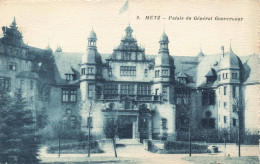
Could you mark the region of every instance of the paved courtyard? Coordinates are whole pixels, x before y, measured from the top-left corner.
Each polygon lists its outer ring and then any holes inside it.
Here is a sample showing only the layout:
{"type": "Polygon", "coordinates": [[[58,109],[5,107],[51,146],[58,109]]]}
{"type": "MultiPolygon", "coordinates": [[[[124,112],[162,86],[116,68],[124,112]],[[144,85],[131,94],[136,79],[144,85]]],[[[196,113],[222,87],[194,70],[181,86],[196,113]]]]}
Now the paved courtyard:
{"type": "MultiPolygon", "coordinates": [[[[147,163],[152,164],[150,163],[158,164],[163,163],[161,164],[174,163],[188,164],[192,163],[182,159],[188,156],[188,154],[158,154],[149,152],[145,150],[143,145],[139,143],[129,143],[118,147],[117,150],[118,158],[115,158],[114,155],[113,148],[109,148],[105,150],[105,153],[97,154],[91,154],[90,158],[87,157],[87,154],[61,154],[60,159],[57,154],[50,154],[46,153],[47,147],[42,147],[40,151],[40,158],[43,163],[64,162],[68,162],[75,163],[79,162],[100,163],[147,163]]],[[[247,146],[241,145],[241,156],[259,156],[259,151],[258,146],[247,146]]],[[[224,157],[225,155],[224,150],[224,146],[218,145],[220,153],[212,154],[192,154],[192,156],[196,156],[201,157],[205,156],[210,157],[217,157],[215,156],[224,157]]],[[[237,157],[237,146],[233,144],[229,144],[226,148],[226,155],[230,155],[232,157],[237,157]]]]}

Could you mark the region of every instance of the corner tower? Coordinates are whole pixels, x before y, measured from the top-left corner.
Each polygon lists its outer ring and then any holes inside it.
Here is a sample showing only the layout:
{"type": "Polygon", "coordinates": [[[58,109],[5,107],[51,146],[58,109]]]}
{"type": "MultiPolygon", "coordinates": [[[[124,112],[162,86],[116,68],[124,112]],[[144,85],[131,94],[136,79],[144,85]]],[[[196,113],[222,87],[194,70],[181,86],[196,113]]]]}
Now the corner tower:
{"type": "Polygon", "coordinates": [[[218,75],[218,100],[219,104],[218,108],[219,116],[218,122],[219,128],[226,128],[230,130],[230,132],[237,130],[239,122],[238,117],[238,110],[241,105],[241,96],[240,98],[241,92],[241,85],[240,87],[241,81],[240,75],[241,71],[241,63],[240,59],[236,56],[232,50],[231,46],[230,44],[229,52],[224,53],[224,46],[222,46],[222,52],[220,61],[220,65],[217,73],[218,75]]]}
{"type": "Polygon", "coordinates": [[[86,99],[87,98],[92,99],[96,98],[97,95],[101,95],[98,93],[102,91],[99,89],[98,91],[97,82],[101,80],[102,74],[102,62],[101,55],[98,53],[96,44],[97,38],[96,34],[93,29],[92,29],[88,38],[88,43],[86,52],[83,54],[82,58],[81,67],[81,71],[80,86],[82,95],[82,99],[86,99]]]}
{"type": "Polygon", "coordinates": [[[174,91],[174,86],[173,88],[174,82],[174,76],[175,72],[174,61],[172,56],[170,56],[168,47],[169,41],[168,37],[164,31],[161,36],[159,42],[159,51],[157,56],[155,59],[154,78],[154,91],[155,95],[162,95],[162,97],[163,101],[167,101],[171,103],[173,103],[173,97],[170,97],[170,95],[173,95],[174,91]]]}

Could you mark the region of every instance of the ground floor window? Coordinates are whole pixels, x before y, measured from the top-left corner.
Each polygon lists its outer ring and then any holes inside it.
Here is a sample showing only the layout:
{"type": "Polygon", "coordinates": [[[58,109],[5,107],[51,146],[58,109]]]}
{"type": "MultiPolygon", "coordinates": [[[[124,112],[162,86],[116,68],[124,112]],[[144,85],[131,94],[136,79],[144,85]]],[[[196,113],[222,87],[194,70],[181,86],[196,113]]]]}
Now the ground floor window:
{"type": "Polygon", "coordinates": [[[203,128],[210,129],[214,129],[215,127],[215,119],[214,118],[210,118],[208,119],[202,119],[201,123],[203,128]]]}

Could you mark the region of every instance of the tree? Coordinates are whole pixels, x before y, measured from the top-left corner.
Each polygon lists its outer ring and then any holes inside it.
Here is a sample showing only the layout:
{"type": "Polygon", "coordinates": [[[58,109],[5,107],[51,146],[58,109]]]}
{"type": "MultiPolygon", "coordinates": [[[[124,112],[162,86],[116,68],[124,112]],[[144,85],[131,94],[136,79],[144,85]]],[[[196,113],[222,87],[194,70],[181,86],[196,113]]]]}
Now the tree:
{"type": "Polygon", "coordinates": [[[48,114],[47,125],[46,129],[51,129],[52,134],[56,137],[57,137],[58,141],[58,157],[60,157],[61,151],[61,140],[67,136],[69,136],[72,132],[71,127],[69,127],[69,125],[68,120],[64,120],[63,115],[60,113],[64,112],[59,109],[61,108],[57,108],[54,110],[50,110],[48,114]]]}
{"type": "Polygon", "coordinates": [[[0,134],[2,143],[1,145],[0,158],[1,156],[0,162],[7,163],[11,163],[32,164],[39,163],[39,159],[37,159],[38,153],[38,147],[35,124],[33,117],[32,111],[27,108],[27,104],[22,96],[22,92],[20,88],[15,93],[15,97],[13,98],[9,97],[6,92],[1,98],[1,108],[0,112],[1,122],[1,130],[0,134]]]}
{"type": "Polygon", "coordinates": [[[114,151],[115,157],[117,157],[116,144],[115,138],[118,136],[118,131],[120,123],[119,117],[119,113],[118,115],[120,109],[123,109],[123,107],[122,103],[115,103],[115,105],[112,110],[115,109],[115,113],[110,115],[111,116],[107,117],[105,127],[104,131],[105,130],[106,137],[112,139],[114,151]]]}
{"type": "Polygon", "coordinates": [[[81,114],[83,120],[83,124],[84,122],[88,122],[87,123],[86,127],[88,128],[88,157],[90,157],[90,139],[92,124],[92,119],[91,115],[98,109],[98,105],[96,103],[94,99],[84,99],[86,100],[81,100],[80,104],[81,114]]]}

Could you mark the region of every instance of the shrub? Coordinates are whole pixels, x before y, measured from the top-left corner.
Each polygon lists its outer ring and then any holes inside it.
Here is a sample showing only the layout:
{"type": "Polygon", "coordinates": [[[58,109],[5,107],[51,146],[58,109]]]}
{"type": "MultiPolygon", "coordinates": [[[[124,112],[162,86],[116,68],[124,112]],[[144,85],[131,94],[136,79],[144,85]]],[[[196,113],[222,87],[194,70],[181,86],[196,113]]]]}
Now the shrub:
{"type": "MultiPolygon", "coordinates": [[[[60,147],[62,153],[69,153],[73,154],[80,153],[86,153],[88,149],[88,143],[84,142],[73,142],[75,143],[70,143],[62,144],[60,147]]],[[[97,142],[95,141],[91,141],[90,143],[91,153],[103,153],[104,151],[100,149],[97,142]]],[[[47,148],[48,153],[58,153],[58,145],[54,145],[56,146],[51,146],[47,148]]]]}
{"type": "MultiPolygon", "coordinates": [[[[174,154],[189,153],[189,143],[185,142],[176,142],[166,141],[164,144],[164,151],[162,151],[166,154],[174,154]]],[[[208,149],[207,145],[191,144],[191,147],[192,153],[209,153],[210,151],[208,149]]]]}
{"type": "Polygon", "coordinates": [[[252,132],[246,131],[242,137],[243,143],[243,144],[252,145],[258,145],[259,143],[260,136],[259,136],[258,132],[252,132]]]}

